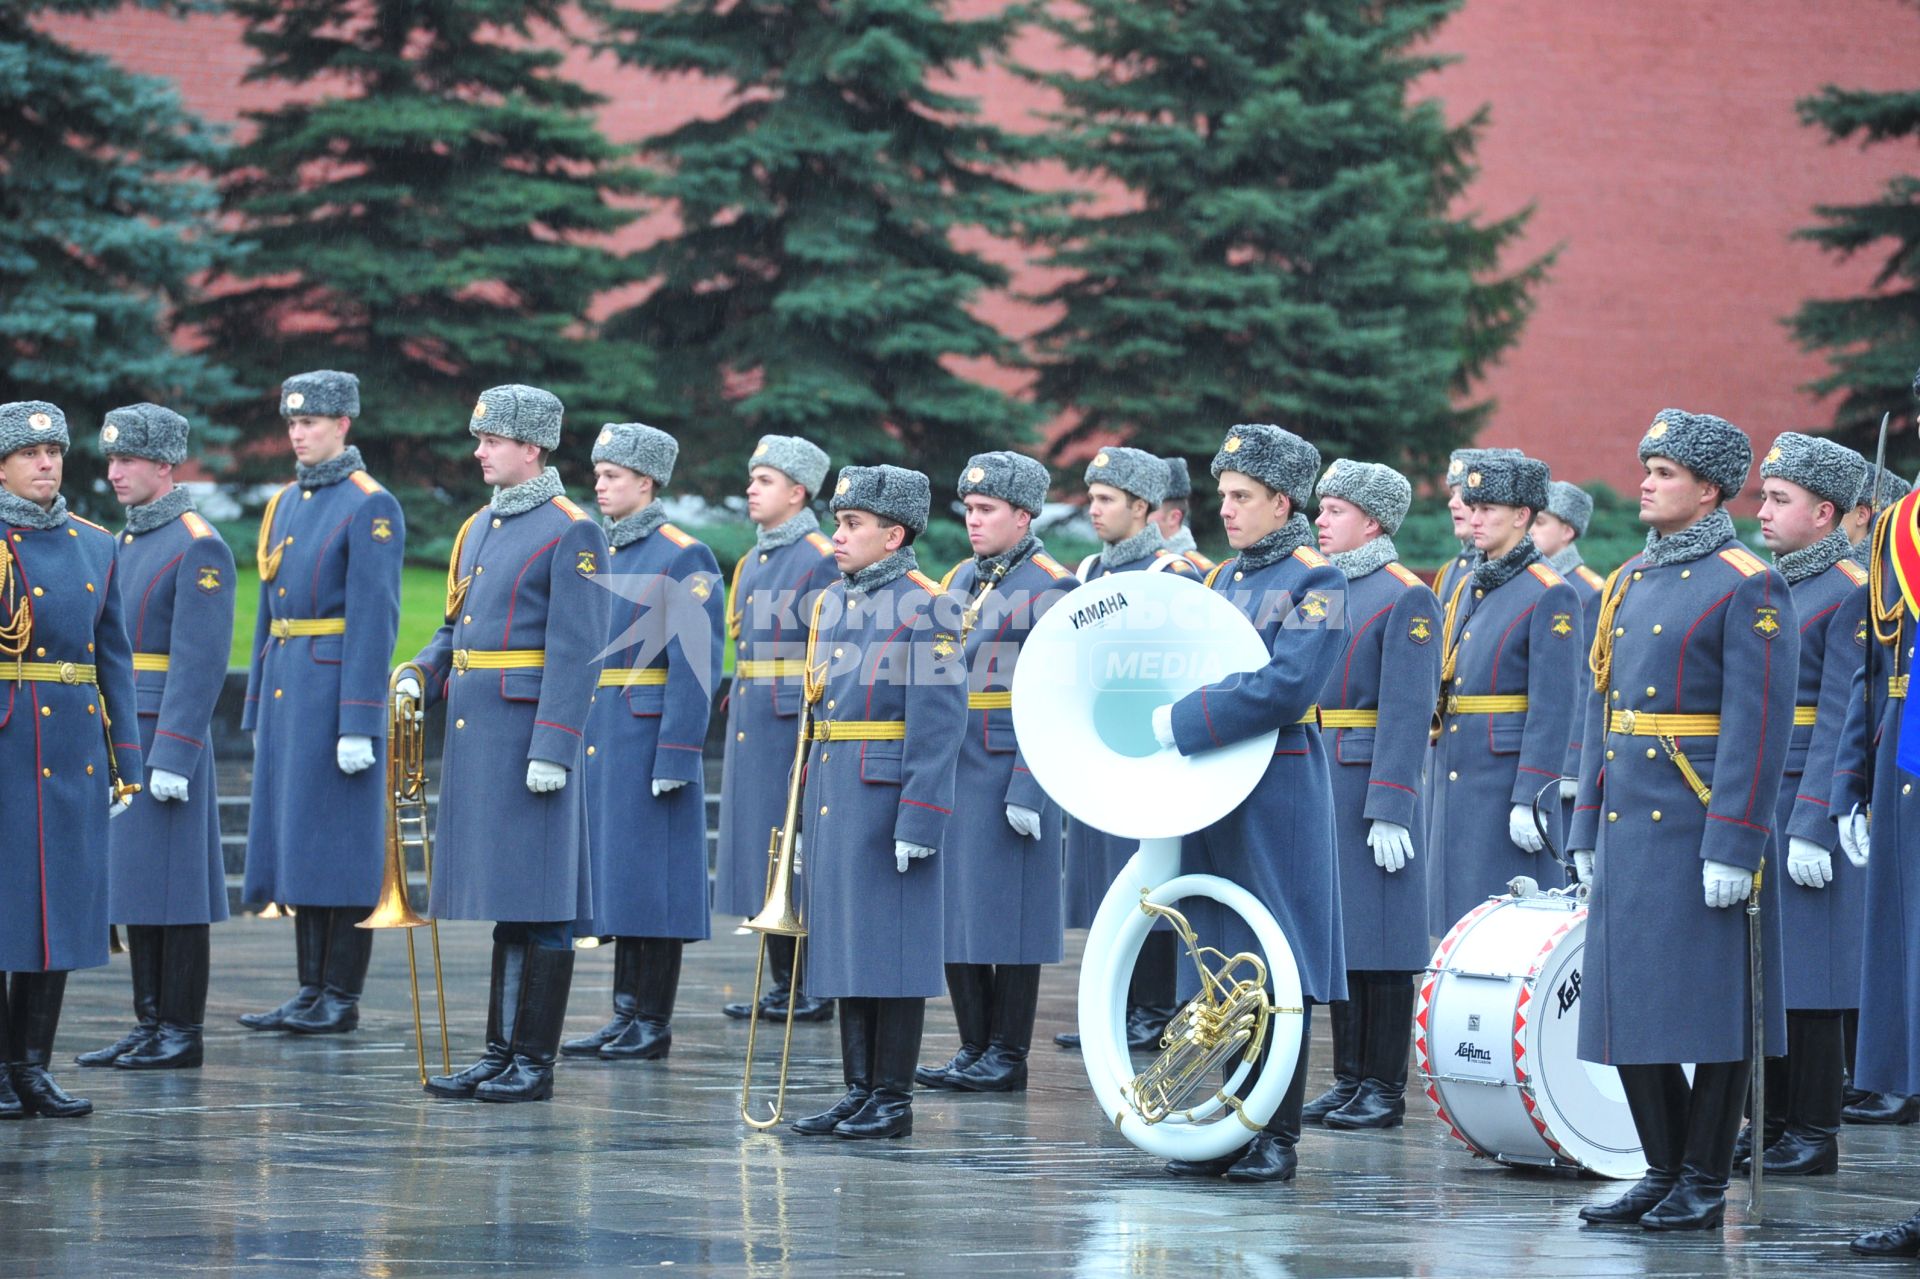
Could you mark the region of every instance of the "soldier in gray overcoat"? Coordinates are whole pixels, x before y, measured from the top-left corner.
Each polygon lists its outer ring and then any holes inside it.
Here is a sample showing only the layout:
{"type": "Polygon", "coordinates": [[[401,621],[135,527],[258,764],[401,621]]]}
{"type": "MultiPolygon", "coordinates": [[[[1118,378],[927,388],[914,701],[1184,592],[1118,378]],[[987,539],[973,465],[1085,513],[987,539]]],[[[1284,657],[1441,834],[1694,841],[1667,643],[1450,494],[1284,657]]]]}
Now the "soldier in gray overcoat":
{"type": "Polygon", "coordinates": [[[1303,1116],[1337,1129],[1392,1127],[1403,1122],[1415,978],[1428,961],[1426,863],[1415,863],[1425,841],[1423,770],[1439,682],[1441,610],[1431,590],[1400,561],[1392,539],[1411,505],[1411,484],[1402,474],[1382,465],[1336,459],[1317,485],[1319,546],[1346,579],[1347,648],[1320,695],[1321,738],[1330,760],[1348,998],[1330,1004],[1334,1086],[1303,1109],[1303,1116]]]}
{"type": "MultiPolygon", "coordinates": [[[[1903,561],[1911,584],[1920,568],[1920,545],[1912,534],[1920,518],[1920,492],[1911,492],[1878,514],[1870,534],[1869,583],[1864,589],[1868,643],[1864,661],[1856,672],[1835,763],[1831,804],[1847,859],[1867,877],[1855,1084],[1868,1092],[1866,1122],[1911,1122],[1914,1094],[1920,1093],[1920,984],[1914,938],[1920,935],[1920,895],[1906,890],[1920,875],[1920,789],[1900,763],[1915,642],[1914,622],[1905,603],[1900,570],[1903,561]]],[[[1901,1221],[1854,1238],[1850,1248],[1867,1256],[1920,1256],[1920,1211],[1901,1221]]]]}
{"type": "Polygon", "coordinates": [[[1165,547],[1186,559],[1201,575],[1210,572],[1216,562],[1200,552],[1191,529],[1192,482],[1187,458],[1181,455],[1171,455],[1158,459],[1167,467],[1168,479],[1165,497],[1149,518],[1163,534],[1165,547]]]}
{"type": "Polygon", "coordinates": [[[193,1068],[203,1063],[203,1023],[208,988],[210,924],[229,917],[218,813],[211,725],[231,649],[235,603],[234,555],[172,476],[187,454],[188,421],[168,408],[143,402],[107,413],[99,435],[99,450],[109,459],[108,480],[127,509],[127,525],[117,547],[115,577],[131,639],[140,738],[149,769],[147,789],[109,830],[109,914],[114,923],[125,926],[136,1026],[113,1045],[75,1057],[79,1065],[142,1069],[193,1068]]]}
{"type": "MultiPolygon", "coordinates": [[[[1331,779],[1315,705],[1346,648],[1345,578],[1314,546],[1314,531],[1300,509],[1311,499],[1320,456],[1311,443],[1275,425],[1245,424],[1232,427],[1212,461],[1229,543],[1237,553],[1210,573],[1210,588],[1226,596],[1252,621],[1272,655],[1267,667],[1200,689],[1154,712],[1153,728],[1162,746],[1191,755],[1277,730],[1275,752],[1260,782],[1229,815],[1182,840],[1182,873],[1216,874],[1246,889],[1270,911],[1291,943],[1307,1008],[1290,1086],[1266,1126],[1245,1148],[1213,1161],[1171,1160],[1166,1171],[1179,1176],[1220,1176],[1251,1182],[1285,1181],[1295,1175],[1309,1052],[1311,1006],[1347,998],[1331,779]]],[[[1188,917],[1205,944],[1229,955],[1259,947],[1257,939],[1238,913],[1206,900],[1188,900],[1188,917]]],[[[1179,970],[1181,998],[1197,993],[1198,973],[1190,962],[1179,970]]]]}
{"type": "MultiPolygon", "coordinates": [[[[1164,461],[1140,449],[1113,446],[1100,450],[1085,469],[1089,517],[1104,547],[1082,561],[1074,575],[1081,583],[1119,572],[1170,572],[1198,579],[1200,575],[1190,561],[1170,548],[1150,516],[1164,499],[1169,473],[1164,461]]],[[[1114,837],[1070,817],[1066,818],[1065,886],[1067,927],[1089,927],[1104,896],[1137,847],[1137,841],[1114,837]]],[[[1131,1047],[1155,1047],[1176,1009],[1176,936],[1163,922],[1150,933],[1138,956],[1128,995],[1128,1036],[1131,1047]]],[[[1081,1037],[1075,1031],[1055,1035],[1057,1045],[1077,1049],[1081,1037]]]]}
{"type": "MultiPolygon", "coordinates": [[[[1579,1056],[1616,1068],[1650,1170],[1623,1197],[1580,1211],[1588,1222],[1673,1230],[1720,1226],[1748,1072],[1750,1035],[1748,902],[1774,843],[1775,806],[1792,730],[1800,626],[1784,579],[1739,542],[1723,502],[1744,486],[1752,456],[1746,435],[1724,419],[1666,408],[1642,438],[1641,520],[1650,527],[1646,547],[1610,578],[1590,662],[1592,678],[1579,793],[1570,841],[1581,878],[1592,885],[1579,1014],[1579,1056]],[[1679,1063],[1695,1063],[1691,1086],[1679,1063]]],[[[1778,1053],[1784,1039],[1776,859],[1763,879],[1765,1050],[1778,1053]]]]}
{"type": "Polygon", "coordinates": [[[930,858],[947,854],[954,801],[954,769],[966,723],[966,671],[957,617],[943,617],[939,584],[919,571],[911,541],[926,529],[931,485],[924,474],[886,465],[842,468],[830,504],[836,518],[835,556],[843,577],[816,601],[806,663],[815,719],[806,766],[802,822],[808,994],[838,999],[845,1095],[825,1111],[795,1121],[798,1133],[856,1138],[895,1138],[912,1133],[912,1093],[927,999],[943,989],[943,872],[930,858]]]}
{"type": "MultiPolygon", "coordinates": [[[[1786,951],[1783,955],[1788,1057],[1768,1061],[1764,1170],[1767,1174],[1808,1175],[1836,1170],[1846,1071],[1845,1010],[1858,1007],[1866,876],[1833,856],[1839,836],[1831,817],[1830,790],[1834,759],[1856,672],[1865,654],[1865,570],[1853,562],[1843,522],[1867,464],[1859,454],[1830,440],[1788,431],[1778,437],[1762,462],[1761,533],[1792,596],[1799,623],[1799,659],[1794,720],[1775,812],[1775,846],[1786,848],[1786,880],[1779,885],[1786,951]]],[[[1751,1128],[1736,1147],[1736,1167],[1751,1155],[1751,1128]]]]}
{"type": "MultiPolygon", "coordinates": [[[[1581,653],[1590,648],[1605,579],[1585,563],[1577,542],[1587,533],[1593,509],[1593,497],[1569,482],[1554,480],[1549,485],[1547,510],[1538,513],[1530,533],[1543,558],[1574,590],[1582,605],[1581,653]]],[[[1586,693],[1584,681],[1575,681],[1572,731],[1560,787],[1561,819],[1557,840],[1564,848],[1564,834],[1570,829],[1582,748],[1579,737],[1585,721],[1586,693]]]]}
{"type": "MultiPolygon", "coordinates": [[[[805,651],[812,607],[819,593],[839,578],[832,547],[809,504],[826,482],[828,454],[801,436],[763,435],[748,460],[747,512],[756,527],[756,543],[735,565],[729,594],[728,632],[737,652],[727,710],[713,906],[717,913],[752,917],[767,900],[770,838],[783,819],[786,787],[768,781],[786,776],[794,763],[805,651]]],[[[787,1018],[796,948],[792,938],[767,934],[765,942],[772,982],[761,998],[761,1014],[775,1021],[787,1018]]],[[[792,1018],[799,1023],[830,1020],[834,1004],[801,992],[792,1018]]],[[[723,1006],[726,1017],[745,1020],[753,1011],[749,1001],[735,1001],[723,1006]]]]}
{"type": "Polygon", "coordinates": [[[960,752],[953,789],[969,803],[950,820],[940,861],[944,880],[946,982],[961,1040],[959,1051],[943,1066],[918,1069],[915,1080],[923,1086],[981,1092],[1024,1091],[1042,965],[1061,961],[1063,948],[1061,812],[1029,772],[1015,735],[1010,701],[1012,678],[1028,632],[1053,603],[1079,582],[1048,554],[1029,526],[1044,504],[1050,479],[1044,465],[1022,454],[1000,450],[971,457],[957,482],[974,556],[955,565],[942,582],[943,600],[963,606],[959,622],[968,673],[967,731],[960,752]]]}
{"type": "Polygon", "coordinates": [[[642,423],[605,425],[593,448],[596,500],[609,526],[609,583],[615,594],[608,651],[588,722],[586,770],[594,904],[592,935],[616,938],[611,1018],[598,1032],[562,1044],[562,1053],[617,1061],[658,1059],[667,1056],[684,943],[710,936],[703,754],[715,687],[721,677],[725,586],[711,549],[668,521],[658,491],[670,482],[679,449],[673,436],[642,423]]]}
{"type": "Polygon", "coordinates": [[[0,999],[0,1120],[29,1116],[72,1117],[91,1113],[92,1103],[66,1094],[49,1072],[68,971],[104,965],[108,957],[108,821],[126,810],[130,790],[144,780],[130,653],[111,533],[70,513],[60,489],[70,437],[64,413],[46,401],[0,403],[0,811],[7,819],[0,841],[0,974],[11,974],[10,988],[0,999]]]}
{"type": "Polygon", "coordinates": [[[242,901],[293,906],[299,989],[279,1007],[239,1018],[250,1029],[339,1034],[354,1029],[374,935],[355,926],[376,902],[382,885],[386,806],[387,679],[399,622],[405,526],[398,500],[367,473],[359,451],[345,440],[361,408],[355,375],[323,369],[287,378],[279,404],[297,464],[297,478],[274,495],[263,514],[256,552],[261,582],[242,727],[254,733],[254,766],[242,901]]]}
{"type": "Polygon", "coordinates": [[[573,937],[590,930],[593,912],[586,787],[582,783],[587,722],[608,635],[611,593],[597,580],[608,564],[607,539],[596,521],[568,498],[549,457],[560,441],[563,409],[557,397],[539,388],[511,383],[482,392],[469,422],[484,480],[496,487],[491,502],[463,524],[452,551],[445,623],[415,659],[426,672],[425,698],[448,703],[430,913],[436,918],[495,920],[486,1051],[473,1067],[429,1080],[425,1088],[434,1095],[501,1102],[549,1099],[574,962],[573,937]]]}
{"type": "Polygon", "coordinates": [[[1877,515],[1905,496],[1911,488],[1906,480],[1884,467],[1877,468],[1871,463],[1867,463],[1851,510],[1844,520],[1844,528],[1853,548],[1851,556],[1859,566],[1868,567],[1870,560],[1869,534],[1877,515]]]}
{"type": "Polygon", "coordinates": [[[1430,776],[1430,933],[1444,936],[1458,919],[1522,874],[1541,882],[1564,882],[1533,817],[1534,800],[1544,787],[1556,787],[1572,736],[1573,696],[1583,656],[1581,608],[1573,588],[1542,560],[1528,533],[1533,515],[1546,507],[1549,476],[1545,464],[1519,455],[1486,453],[1471,461],[1462,486],[1481,560],[1455,581],[1444,603],[1440,734],[1430,776]]]}

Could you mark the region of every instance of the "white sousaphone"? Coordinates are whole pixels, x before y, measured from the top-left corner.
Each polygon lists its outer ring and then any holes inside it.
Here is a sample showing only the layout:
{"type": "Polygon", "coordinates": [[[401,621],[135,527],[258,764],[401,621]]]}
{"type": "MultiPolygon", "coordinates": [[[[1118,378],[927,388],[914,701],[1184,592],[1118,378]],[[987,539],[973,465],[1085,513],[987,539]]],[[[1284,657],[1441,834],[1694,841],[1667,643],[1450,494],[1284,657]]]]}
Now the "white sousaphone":
{"type": "Polygon", "coordinates": [[[1103,899],[1087,936],[1077,997],[1083,1060],[1103,1112],[1130,1142],[1162,1158],[1217,1159],[1245,1145],[1277,1109],[1289,1085],[1300,1042],[1303,998],[1290,941],[1270,912],[1241,886],[1212,875],[1180,875],[1181,837],[1225,817],[1253,790],[1273,757],[1275,732],[1189,757],[1160,747],[1151,728],[1152,712],[1199,687],[1266,666],[1271,654],[1250,622],[1225,597],[1176,575],[1138,572],[1097,578],[1061,598],[1033,628],[1022,650],[1012,686],[1012,712],[1024,759],[1041,787],[1073,818],[1107,833],[1141,842],[1103,899]],[[1126,1044],[1126,994],[1135,960],[1151,928],[1164,917],[1176,928],[1200,972],[1201,992],[1172,1019],[1156,1062],[1136,1074],[1126,1044]],[[1208,898],[1243,917],[1264,954],[1226,956],[1203,946],[1174,906],[1185,897],[1208,898]],[[1266,1036],[1272,1039],[1266,1065],[1243,1100],[1237,1093],[1253,1071],[1266,1036]],[[1234,1071],[1223,1085],[1217,1071],[1231,1062],[1234,1071]]]}

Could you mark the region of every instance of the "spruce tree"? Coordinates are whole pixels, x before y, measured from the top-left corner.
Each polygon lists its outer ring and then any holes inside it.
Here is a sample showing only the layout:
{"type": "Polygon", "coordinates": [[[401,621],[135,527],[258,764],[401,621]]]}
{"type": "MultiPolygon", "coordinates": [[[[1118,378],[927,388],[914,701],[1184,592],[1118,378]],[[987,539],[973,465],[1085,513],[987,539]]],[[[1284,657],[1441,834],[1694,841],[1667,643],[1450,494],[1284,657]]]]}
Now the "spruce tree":
{"type": "Polygon", "coordinates": [[[28,0],[0,7],[0,400],[47,399],[65,409],[76,446],[68,457],[65,491],[77,509],[117,523],[121,512],[111,495],[93,492],[104,466],[88,443],[106,410],[143,400],[166,403],[195,419],[197,444],[220,438],[206,415],[230,404],[238,393],[230,374],[207,354],[173,342],[174,319],[202,273],[235,257],[236,245],[212,227],[215,193],[197,173],[218,162],[222,142],[211,128],[185,109],[170,82],[130,73],[105,58],[81,51],[43,31],[38,19],[56,14],[104,17],[121,6],[118,0],[28,0]]]}
{"type": "Polygon", "coordinates": [[[1062,312],[1039,336],[1039,399],[1075,415],[1057,448],[1069,457],[1112,435],[1188,456],[1201,476],[1226,428],[1237,421],[1277,421],[1311,438],[1328,457],[1352,454],[1431,474],[1447,451],[1471,437],[1492,406],[1472,398],[1477,380],[1517,339],[1551,256],[1501,274],[1503,252],[1523,233],[1529,210],[1488,221],[1458,208],[1474,175],[1473,148],[1489,117],[1484,109],[1451,126],[1435,100],[1412,101],[1415,82],[1448,62],[1427,43],[1462,0],[1396,0],[1369,6],[1337,0],[1083,0],[1042,18],[1075,56],[1074,70],[1029,73],[1063,98],[1040,147],[1079,176],[1122,186],[1115,213],[1078,208],[1042,227],[1051,264],[1072,274],[1040,299],[1062,312]]]}
{"type": "MultiPolygon", "coordinates": [[[[603,100],[557,73],[565,40],[561,0],[231,0],[257,59],[247,78],[289,88],[284,104],[250,115],[253,136],[234,149],[220,176],[224,203],[258,243],[244,279],[228,281],[203,313],[206,325],[258,386],[273,387],[290,372],[338,367],[360,376],[363,413],[354,436],[377,476],[403,494],[432,491],[441,501],[409,503],[414,549],[431,555],[482,490],[465,429],[479,390],[517,381],[551,389],[568,405],[568,427],[557,458],[577,486],[599,423],[640,416],[649,384],[643,359],[599,342],[588,308],[598,294],[632,280],[627,263],[605,240],[639,216],[628,199],[638,179],[628,153],[602,135],[593,110],[603,100]]],[[[268,400],[256,412],[253,427],[265,438],[280,430],[268,400]]]]}
{"type": "Polygon", "coordinates": [[[658,74],[691,74],[722,82],[730,89],[719,118],[697,120],[648,139],[641,147],[658,165],[646,189],[672,209],[681,228],[639,257],[657,287],[645,300],[609,322],[607,331],[655,357],[660,385],[655,422],[669,430],[704,432],[705,448],[693,465],[714,492],[737,490],[742,460],[760,432],[800,433],[821,441],[839,464],[893,461],[928,470],[938,490],[950,484],[971,451],[1019,446],[1037,420],[1033,407],[954,368],[1017,364],[1015,344],[968,311],[981,292],[1005,284],[1006,272],[957,238],[969,230],[1009,236],[1037,201],[1006,178],[1012,140],[978,118],[973,100],[933,88],[929,80],[996,54],[1013,30],[1005,17],[958,21],[940,0],[679,0],[655,12],[591,4],[619,61],[658,74]]]}
{"type": "MultiPolygon", "coordinates": [[[[1805,388],[1820,396],[1839,396],[1834,415],[1834,436],[1872,456],[1882,413],[1893,416],[1889,455],[1904,471],[1920,459],[1909,423],[1914,408],[1909,394],[1920,355],[1920,176],[1905,173],[1889,180],[1877,198],[1865,203],[1814,206],[1820,224],[1796,232],[1796,238],[1812,242],[1843,260],[1868,250],[1886,253],[1868,291],[1858,296],[1805,301],[1786,324],[1804,349],[1825,354],[1831,369],[1805,388]]],[[[1856,139],[1862,147],[1920,140],[1920,90],[1879,92],[1828,87],[1796,104],[1803,124],[1822,130],[1833,143],[1856,139]]]]}

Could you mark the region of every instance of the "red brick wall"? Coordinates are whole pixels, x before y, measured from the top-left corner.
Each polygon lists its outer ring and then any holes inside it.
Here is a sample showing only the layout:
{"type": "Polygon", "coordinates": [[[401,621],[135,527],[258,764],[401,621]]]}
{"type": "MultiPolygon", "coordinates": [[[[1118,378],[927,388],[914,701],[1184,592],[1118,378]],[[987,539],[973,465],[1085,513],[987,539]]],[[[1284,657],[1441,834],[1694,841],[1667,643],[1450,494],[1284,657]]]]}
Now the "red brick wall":
{"type": "MultiPolygon", "coordinates": [[[[1820,5],[1816,0],[1750,0],[1738,6],[1677,5],[1663,0],[1628,0],[1606,5],[1543,4],[1536,0],[1471,0],[1437,42],[1464,61],[1437,76],[1433,86],[1456,116],[1490,102],[1494,121],[1482,145],[1483,172],[1468,200],[1490,216],[1536,204],[1528,252],[1563,245],[1560,261],[1521,346],[1494,372],[1487,390],[1500,401],[1485,442],[1516,445],[1549,461],[1558,477],[1631,486],[1638,472],[1630,447],[1657,409],[1670,405],[1723,414],[1763,441],[1780,430],[1822,425],[1829,414],[1797,389],[1822,367],[1797,351],[1779,322],[1805,297],[1848,293],[1867,284],[1879,256],[1842,266],[1787,238],[1815,205],[1868,199],[1893,172],[1915,168],[1911,149],[1831,147],[1798,123],[1792,104],[1827,83],[1874,88],[1912,87],[1920,19],[1895,0],[1820,5]]],[[[192,108],[224,122],[285,96],[281,86],[241,84],[249,59],[230,18],[181,22],[136,11],[103,20],[52,23],[63,35],[141,71],[175,77],[192,108]]],[[[719,104],[721,91],[699,81],[647,79],[576,53],[569,69],[611,99],[603,118],[612,137],[634,140],[719,104]]],[[[1046,97],[1001,70],[966,73],[959,85],[981,94],[990,118],[1026,130],[1046,97]]],[[[1013,333],[1031,332],[1045,317],[1010,298],[990,298],[981,309],[1013,333]]],[[[1042,279],[1010,245],[989,248],[1018,269],[1015,287],[1036,288],[1042,279]]],[[[1043,36],[1026,36],[1015,55],[1040,65],[1059,56],[1043,36]]],[[[963,0],[966,11],[995,8],[998,0],[963,0]]],[[[660,233],[656,218],[634,240],[660,233]]]]}

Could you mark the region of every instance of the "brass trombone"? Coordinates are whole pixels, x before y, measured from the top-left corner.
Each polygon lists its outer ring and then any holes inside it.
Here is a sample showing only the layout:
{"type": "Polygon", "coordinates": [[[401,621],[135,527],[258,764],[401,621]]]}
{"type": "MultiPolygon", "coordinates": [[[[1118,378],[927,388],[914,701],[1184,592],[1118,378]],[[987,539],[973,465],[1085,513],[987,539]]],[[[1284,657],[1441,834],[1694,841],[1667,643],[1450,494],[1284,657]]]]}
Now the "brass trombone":
{"type": "Polygon", "coordinates": [[[794,878],[800,867],[797,840],[805,761],[812,727],[813,708],[825,688],[824,668],[818,676],[809,662],[803,676],[803,692],[795,752],[782,824],[771,831],[767,896],[762,910],[743,926],[761,935],[750,1007],[747,1050],[740,1101],[740,1119],[750,1127],[762,1131],[776,1126],[782,1118],[789,1069],[794,1015],[799,999],[798,983],[807,930],[801,918],[793,894],[794,878]],[[764,1120],[753,1117],[751,1097],[752,1075],[763,982],[767,964],[767,937],[776,935],[794,938],[794,989],[790,989],[777,1089],[771,1114],[764,1120]]]}
{"type": "Polygon", "coordinates": [[[405,929],[419,1074],[423,1085],[428,1079],[419,976],[412,929],[427,926],[432,936],[433,970],[444,1073],[451,1073],[440,945],[436,922],[415,912],[410,904],[407,873],[407,851],[418,847],[429,886],[432,879],[432,852],[424,769],[425,717],[420,700],[399,694],[397,685],[406,678],[424,690],[428,674],[419,664],[409,662],[396,666],[389,683],[389,730],[387,772],[390,800],[387,811],[386,856],[381,894],[370,915],[355,926],[364,929],[405,929]]]}

